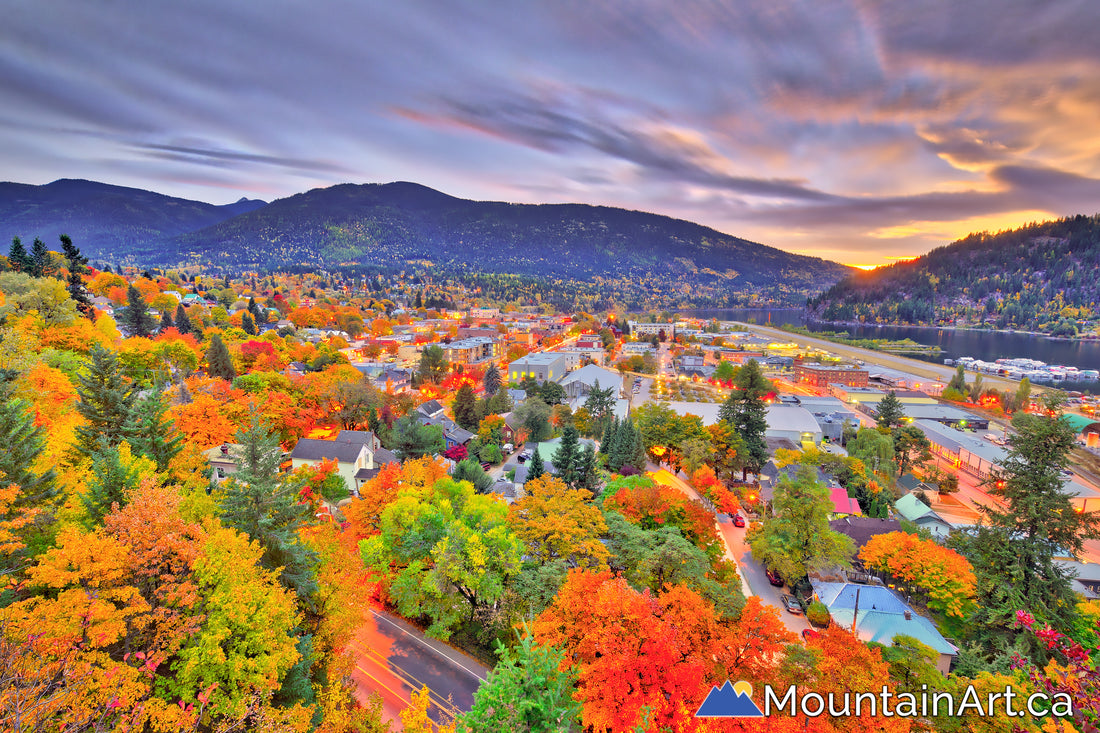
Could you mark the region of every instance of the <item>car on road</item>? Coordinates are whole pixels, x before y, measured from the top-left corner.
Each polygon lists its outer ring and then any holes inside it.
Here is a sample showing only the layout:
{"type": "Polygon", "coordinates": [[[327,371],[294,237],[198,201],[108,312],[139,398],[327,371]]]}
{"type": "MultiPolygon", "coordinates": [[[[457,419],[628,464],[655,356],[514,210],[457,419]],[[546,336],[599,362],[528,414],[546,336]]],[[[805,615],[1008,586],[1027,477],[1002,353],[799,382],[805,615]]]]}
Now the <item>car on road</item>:
{"type": "Polygon", "coordinates": [[[790,613],[797,615],[802,615],[803,611],[802,605],[800,601],[792,595],[788,594],[781,594],[780,599],[785,609],[790,613]]]}
{"type": "Polygon", "coordinates": [[[784,584],[782,577],[775,571],[769,568],[766,571],[766,575],[770,584],[775,587],[782,587],[784,584]]]}
{"type": "Polygon", "coordinates": [[[801,633],[804,640],[809,640],[820,636],[820,632],[814,629],[804,629],[801,633]]]}
{"type": "Polygon", "coordinates": [[[733,515],[732,521],[735,527],[742,528],[746,526],[746,522],[745,517],[738,513],[733,515]]]}

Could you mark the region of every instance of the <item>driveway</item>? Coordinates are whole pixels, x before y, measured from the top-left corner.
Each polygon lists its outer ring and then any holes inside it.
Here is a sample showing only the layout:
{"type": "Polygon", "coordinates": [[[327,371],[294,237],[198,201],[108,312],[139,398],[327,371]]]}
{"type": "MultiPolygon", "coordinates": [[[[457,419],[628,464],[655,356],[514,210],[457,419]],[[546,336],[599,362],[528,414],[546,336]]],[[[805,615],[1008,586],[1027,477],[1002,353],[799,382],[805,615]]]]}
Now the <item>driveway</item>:
{"type": "Polygon", "coordinates": [[[382,610],[372,608],[365,612],[362,625],[349,646],[354,662],[352,677],[357,689],[355,696],[364,703],[373,692],[382,696],[384,717],[392,723],[395,731],[402,730],[398,714],[410,703],[411,693],[427,686],[430,692],[429,716],[437,723],[443,723],[472,708],[474,692],[487,675],[488,669],[476,660],[434,639],[429,639],[405,621],[382,610]]]}

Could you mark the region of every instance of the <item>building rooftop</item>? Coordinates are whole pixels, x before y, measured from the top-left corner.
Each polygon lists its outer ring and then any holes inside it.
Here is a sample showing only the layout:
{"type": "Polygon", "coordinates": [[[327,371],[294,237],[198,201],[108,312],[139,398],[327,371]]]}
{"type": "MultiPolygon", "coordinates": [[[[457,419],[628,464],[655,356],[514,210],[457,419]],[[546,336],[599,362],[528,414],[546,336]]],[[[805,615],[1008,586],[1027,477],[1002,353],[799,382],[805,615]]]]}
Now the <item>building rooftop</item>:
{"type": "Polygon", "coordinates": [[[773,431],[808,433],[820,433],[820,427],[810,412],[803,407],[783,405],[769,405],[766,409],[768,430],[773,431]]]}
{"type": "Polygon", "coordinates": [[[915,638],[941,654],[956,655],[959,649],[946,640],[932,622],[916,613],[892,590],[883,586],[811,581],[816,595],[829,609],[835,623],[847,629],[852,629],[854,619],[857,634],[862,640],[891,645],[895,636],[906,635],[915,638]]]}
{"type": "Polygon", "coordinates": [[[552,364],[561,359],[567,358],[563,354],[552,352],[536,352],[524,356],[511,362],[513,364],[521,363],[545,365],[552,364]]]}

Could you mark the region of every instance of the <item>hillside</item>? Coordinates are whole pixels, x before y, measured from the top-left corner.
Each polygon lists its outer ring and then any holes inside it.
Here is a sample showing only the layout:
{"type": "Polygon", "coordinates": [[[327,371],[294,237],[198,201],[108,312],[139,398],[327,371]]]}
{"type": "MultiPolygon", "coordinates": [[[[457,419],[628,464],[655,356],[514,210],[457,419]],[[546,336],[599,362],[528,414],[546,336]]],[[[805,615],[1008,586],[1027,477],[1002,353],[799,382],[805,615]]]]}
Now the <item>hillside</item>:
{"type": "Polygon", "coordinates": [[[956,325],[1027,330],[1067,336],[1095,330],[1100,300],[1100,216],[1079,216],[1035,224],[1010,231],[974,234],[911,261],[851,275],[807,303],[809,315],[826,321],[956,325]]]}
{"type": "Polygon", "coordinates": [[[123,187],[83,180],[61,179],[42,186],[14,183],[0,183],[0,241],[8,242],[17,235],[29,241],[37,236],[56,249],[58,235],[65,232],[74,238],[84,252],[94,259],[121,259],[134,250],[147,248],[151,242],[200,229],[263,206],[265,202],[243,199],[233,204],[221,206],[168,196],[140,189],[123,187]]]}
{"type": "Polygon", "coordinates": [[[270,269],[304,264],[314,266],[357,265],[385,270],[430,263],[443,272],[477,271],[592,281],[597,279],[628,280],[642,284],[676,282],[680,289],[698,285],[719,290],[803,292],[819,291],[849,272],[849,268],[820,259],[796,255],[727,235],[700,225],[655,214],[579,204],[531,205],[463,200],[413,183],[356,185],[346,184],[296,195],[199,231],[175,238],[166,252],[174,250],[184,262],[211,263],[239,269],[270,269]]]}

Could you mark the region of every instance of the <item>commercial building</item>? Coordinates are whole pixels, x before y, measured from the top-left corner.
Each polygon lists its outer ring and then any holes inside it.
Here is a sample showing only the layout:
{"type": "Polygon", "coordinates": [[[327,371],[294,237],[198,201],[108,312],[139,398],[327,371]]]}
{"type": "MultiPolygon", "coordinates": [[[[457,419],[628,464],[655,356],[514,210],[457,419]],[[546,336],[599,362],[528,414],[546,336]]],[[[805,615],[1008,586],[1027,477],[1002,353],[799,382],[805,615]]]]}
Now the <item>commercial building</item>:
{"type": "Polygon", "coordinates": [[[852,387],[867,387],[869,375],[867,371],[856,366],[809,364],[795,364],[795,377],[797,381],[817,387],[825,387],[831,384],[840,384],[852,387]]]}
{"type": "Polygon", "coordinates": [[[822,435],[822,430],[812,414],[803,407],[783,405],[772,405],[767,407],[766,414],[767,426],[765,436],[771,438],[785,438],[798,445],[806,446],[821,443],[822,435]]]}
{"type": "Polygon", "coordinates": [[[442,345],[446,359],[452,364],[470,365],[487,364],[492,362],[500,357],[500,344],[498,339],[482,336],[468,338],[442,345]]]}
{"type": "Polygon", "coordinates": [[[675,324],[669,322],[661,323],[646,323],[634,321],[628,321],[631,336],[648,336],[664,334],[666,339],[670,340],[674,338],[675,332],[675,324]]]}
{"type": "Polygon", "coordinates": [[[540,383],[547,381],[556,381],[562,378],[568,370],[570,362],[576,359],[576,355],[552,352],[539,352],[527,355],[510,363],[508,367],[507,377],[510,381],[518,382],[529,376],[533,378],[540,383]]]}

